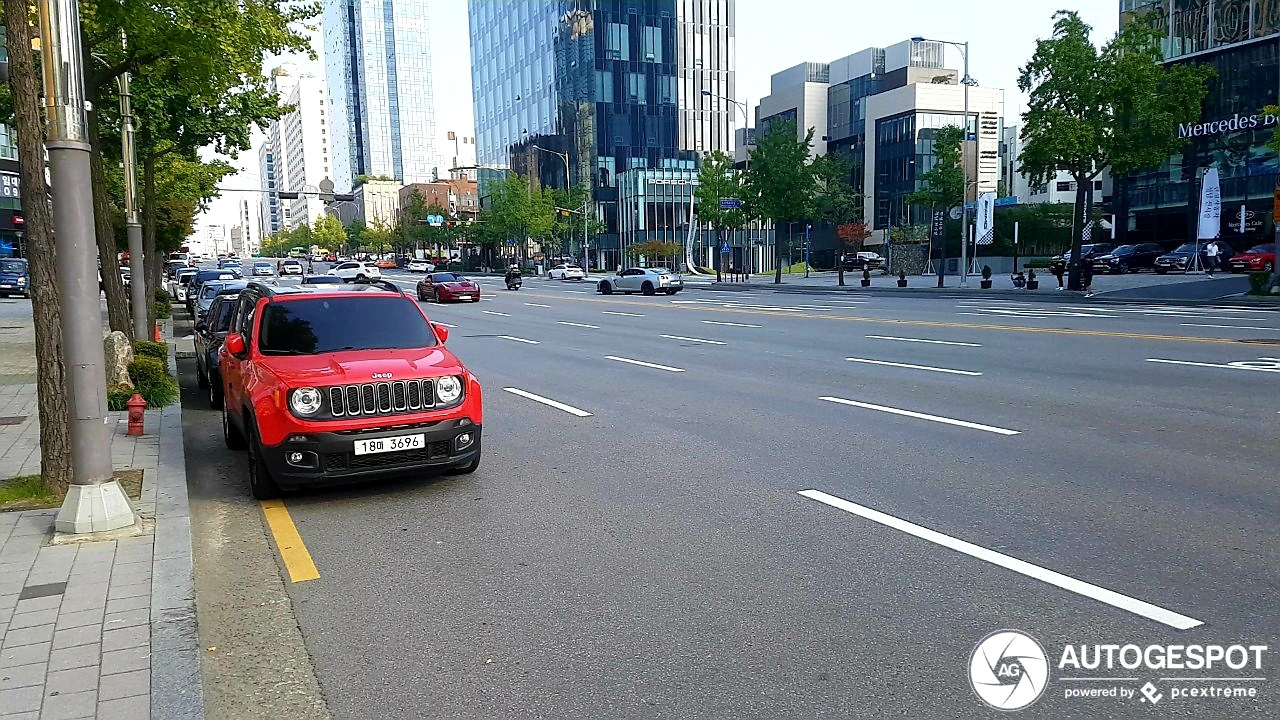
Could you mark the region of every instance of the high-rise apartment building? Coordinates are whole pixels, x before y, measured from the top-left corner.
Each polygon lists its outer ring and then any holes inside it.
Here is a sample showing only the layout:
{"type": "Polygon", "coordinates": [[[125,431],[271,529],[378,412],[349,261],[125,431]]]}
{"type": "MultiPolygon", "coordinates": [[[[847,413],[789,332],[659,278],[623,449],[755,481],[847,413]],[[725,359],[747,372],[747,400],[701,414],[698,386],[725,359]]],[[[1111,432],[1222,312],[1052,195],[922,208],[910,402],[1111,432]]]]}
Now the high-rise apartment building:
{"type": "Polygon", "coordinates": [[[292,107],[291,111],[268,125],[265,139],[259,150],[259,173],[263,193],[261,217],[261,229],[264,236],[297,227],[303,223],[312,224],[324,213],[324,207],[317,194],[320,183],[332,173],[330,149],[330,119],[327,112],[327,95],[324,81],[308,74],[300,74],[297,67],[291,64],[283,64],[272,72],[272,85],[282,104],[292,107]],[[281,199],[279,192],[299,193],[297,199],[281,199]]]}
{"type": "Polygon", "coordinates": [[[430,182],[437,162],[427,0],[324,0],[323,25],[333,152],[332,178],[339,193],[350,192],[356,176],[390,177],[403,183],[430,182]]]}
{"type": "MultiPolygon", "coordinates": [[[[550,0],[472,0],[469,7],[477,152],[482,196],[491,173],[509,169],[536,177],[541,184],[555,187],[590,184],[606,230],[599,242],[618,248],[618,176],[629,171],[661,170],[666,182],[692,182],[700,153],[731,150],[734,109],[734,0],[581,0],[573,3],[550,0]]],[[[674,225],[688,213],[656,212],[674,225]]]]}

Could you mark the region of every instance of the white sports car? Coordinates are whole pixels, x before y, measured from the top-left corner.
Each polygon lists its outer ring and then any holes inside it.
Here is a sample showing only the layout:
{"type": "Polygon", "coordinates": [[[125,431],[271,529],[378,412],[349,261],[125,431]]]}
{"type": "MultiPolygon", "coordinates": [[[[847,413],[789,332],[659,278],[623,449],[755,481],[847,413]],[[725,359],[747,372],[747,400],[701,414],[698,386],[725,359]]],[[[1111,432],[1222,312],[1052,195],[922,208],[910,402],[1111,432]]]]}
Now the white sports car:
{"type": "Polygon", "coordinates": [[[645,295],[653,295],[659,293],[674,295],[684,288],[682,275],[666,268],[644,268],[634,267],[606,277],[600,280],[597,285],[597,292],[608,295],[617,292],[628,294],[639,292],[645,295]]]}
{"type": "Polygon", "coordinates": [[[572,280],[585,280],[586,274],[581,267],[574,265],[562,264],[554,267],[548,273],[549,279],[572,280]]]}

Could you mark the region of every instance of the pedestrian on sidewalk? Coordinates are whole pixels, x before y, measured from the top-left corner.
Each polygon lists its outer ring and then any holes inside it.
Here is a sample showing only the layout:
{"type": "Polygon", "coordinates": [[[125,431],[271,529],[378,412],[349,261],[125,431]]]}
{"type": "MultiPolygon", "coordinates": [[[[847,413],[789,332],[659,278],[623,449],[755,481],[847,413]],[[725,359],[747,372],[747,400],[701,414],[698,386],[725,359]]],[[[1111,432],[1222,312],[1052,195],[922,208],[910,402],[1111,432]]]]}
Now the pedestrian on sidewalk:
{"type": "Polygon", "coordinates": [[[1215,272],[1218,268],[1218,261],[1220,253],[1217,241],[1210,241],[1205,248],[1205,268],[1208,275],[1213,278],[1215,272]]]}
{"type": "Polygon", "coordinates": [[[1064,290],[1064,276],[1066,268],[1066,264],[1065,260],[1056,260],[1051,262],[1050,266],[1050,270],[1057,280],[1058,286],[1058,290],[1064,290]]]}
{"type": "Polygon", "coordinates": [[[1084,262],[1081,268],[1081,275],[1082,285],[1085,292],[1085,296],[1089,297],[1093,295],[1092,284],[1094,272],[1093,264],[1090,262],[1084,262]]]}

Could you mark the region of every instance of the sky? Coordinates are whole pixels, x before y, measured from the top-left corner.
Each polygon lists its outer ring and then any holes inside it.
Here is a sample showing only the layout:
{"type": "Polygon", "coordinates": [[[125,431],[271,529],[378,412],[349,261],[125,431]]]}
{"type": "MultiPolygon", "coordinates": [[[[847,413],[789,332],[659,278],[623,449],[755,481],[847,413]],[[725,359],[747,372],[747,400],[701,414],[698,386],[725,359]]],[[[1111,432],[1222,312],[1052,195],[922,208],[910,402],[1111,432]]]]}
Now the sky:
{"type": "MultiPolygon", "coordinates": [[[[1033,54],[1036,40],[1050,34],[1055,10],[1074,9],[1094,28],[1094,42],[1102,44],[1118,30],[1119,0],[986,0],[980,3],[961,3],[950,0],[791,0],[737,0],[736,49],[738,100],[754,105],[769,92],[770,75],[805,61],[829,62],[869,47],[885,47],[916,36],[939,40],[971,43],[970,74],[983,86],[1005,89],[1006,125],[1013,125],[1025,107],[1025,98],[1017,89],[1018,70],[1033,54]]],[[[433,0],[429,3],[437,144],[443,154],[448,131],[463,136],[474,135],[473,128],[467,0],[433,0]]],[[[209,224],[234,225],[238,201],[247,197],[257,203],[259,196],[229,191],[210,203],[208,210],[195,223],[199,233],[209,224]]],[[[259,188],[256,139],[254,149],[230,161],[241,171],[223,180],[222,188],[259,188]]],[[[324,78],[323,45],[319,32],[313,33],[316,60],[300,57],[270,59],[263,67],[268,69],[285,61],[297,63],[303,71],[324,78]]],[[[960,52],[952,50],[947,65],[959,69],[962,64],[960,52]]]]}

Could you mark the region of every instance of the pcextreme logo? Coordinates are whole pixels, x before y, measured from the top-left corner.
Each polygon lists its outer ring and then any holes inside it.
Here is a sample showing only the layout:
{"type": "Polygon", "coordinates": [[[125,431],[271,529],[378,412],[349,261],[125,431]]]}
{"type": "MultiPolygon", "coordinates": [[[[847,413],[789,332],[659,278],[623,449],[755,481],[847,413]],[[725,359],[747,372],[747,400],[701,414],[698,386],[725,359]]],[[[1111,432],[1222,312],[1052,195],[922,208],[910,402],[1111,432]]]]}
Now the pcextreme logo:
{"type": "MultiPolygon", "coordinates": [[[[1268,645],[1157,644],[1067,644],[1057,656],[1056,673],[1063,699],[1081,702],[1135,702],[1153,706],[1181,701],[1210,702],[1250,701],[1262,696],[1265,681],[1264,662],[1268,645]]],[[[1021,631],[1006,629],[985,636],[973,650],[968,668],[971,687],[981,701],[994,709],[1011,712],[1025,709],[1038,701],[1050,686],[1050,656],[1036,639],[1021,631]]]]}

